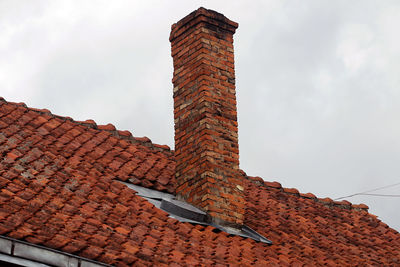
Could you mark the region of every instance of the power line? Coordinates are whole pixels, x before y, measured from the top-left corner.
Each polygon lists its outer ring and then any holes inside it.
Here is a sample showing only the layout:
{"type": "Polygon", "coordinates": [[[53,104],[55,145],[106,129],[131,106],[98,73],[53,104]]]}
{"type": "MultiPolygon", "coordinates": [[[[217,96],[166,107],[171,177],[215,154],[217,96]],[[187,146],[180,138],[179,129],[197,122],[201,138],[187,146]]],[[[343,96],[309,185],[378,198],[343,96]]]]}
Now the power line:
{"type": "MultiPolygon", "coordinates": [[[[368,193],[376,191],[383,189],[384,189],[396,186],[396,185],[400,185],[400,182],[393,184],[377,188],[369,190],[362,192],[357,193],[345,196],[334,199],[335,200],[339,200],[345,198],[347,198],[359,195],[372,195],[377,196],[380,194],[366,194],[368,193]]],[[[400,195],[381,195],[384,196],[391,196],[396,197],[400,195]]]]}
{"type": "Polygon", "coordinates": [[[384,194],[374,194],[367,193],[363,194],[358,194],[360,195],[375,196],[390,197],[400,197],[400,195],[396,195],[384,194]]]}

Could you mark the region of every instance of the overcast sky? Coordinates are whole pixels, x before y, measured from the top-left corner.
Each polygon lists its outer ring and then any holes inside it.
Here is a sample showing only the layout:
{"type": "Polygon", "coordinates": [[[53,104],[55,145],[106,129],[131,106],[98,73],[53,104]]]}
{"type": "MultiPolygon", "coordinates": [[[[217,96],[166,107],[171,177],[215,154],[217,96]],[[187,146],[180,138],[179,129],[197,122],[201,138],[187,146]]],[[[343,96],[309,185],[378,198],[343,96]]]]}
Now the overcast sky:
{"type": "MultiPolygon", "coordinates": [[[[172,61],[169,41],[170,25],[201,6],[215,10],[240,24],[234,37],[241,167],[248,175],[259,176],[268,181],[279,181],[285,187],[294,187],[305,193],[310,191],[319,197],[338,197],[400,182],[400,1],[215,1],[16,1],[0,0],[0,95],[9,101],[24,102],[31,107],[50,109],[54,113],[80,120],[93,119],[99,124],[113,123],[118,129],[131,131],[135,136],[148,136],[154,143],[173,145],[172,61]]],[[[374,214],[395,229],[400,230],[400,198],[390,197],[359,196],[347,199],[353,203],[366,203],[374,214]]],[[[400,195],[399,185],[373,193],[400,195]]]]}

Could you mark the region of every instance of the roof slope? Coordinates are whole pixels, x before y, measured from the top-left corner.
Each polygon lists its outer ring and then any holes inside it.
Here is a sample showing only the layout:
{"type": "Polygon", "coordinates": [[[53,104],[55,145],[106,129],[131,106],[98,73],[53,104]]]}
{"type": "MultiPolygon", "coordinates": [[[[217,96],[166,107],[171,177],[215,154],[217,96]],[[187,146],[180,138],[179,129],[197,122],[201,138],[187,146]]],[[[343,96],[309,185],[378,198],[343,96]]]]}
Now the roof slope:
{"type": "Polygon", "coordinates": [[[9,103],[2,99],[0,103],[0,209],[0,234],[114,265],[151,265],[156,263],[160,266],[228,264],[241,265],[270,265],[283,266],[308,264],[347,265],[400,265],[400,234],[369,213],[365,205],[352,205],[347,201],[335,202],[329,199],[318,199],[311,194],[299,194],[297,190],[282,188],[278,182],[264,182],[261,178],[245,177],[247,207],[245,224],[274,242],[271,246],[236,236],[230,236],[211,227],[178,222],[142,198],[118,180],[126,181],[152,189],[173,193],[174,177],[174,164],[173,153],[166,146],[154,145],[146,138],[133,138],[129,132],[116,130],[112,125],[98,126],[92,121],[78,122],[71,119],[54,115],[48,111],[28,108],[23,104],[9,103]]]}

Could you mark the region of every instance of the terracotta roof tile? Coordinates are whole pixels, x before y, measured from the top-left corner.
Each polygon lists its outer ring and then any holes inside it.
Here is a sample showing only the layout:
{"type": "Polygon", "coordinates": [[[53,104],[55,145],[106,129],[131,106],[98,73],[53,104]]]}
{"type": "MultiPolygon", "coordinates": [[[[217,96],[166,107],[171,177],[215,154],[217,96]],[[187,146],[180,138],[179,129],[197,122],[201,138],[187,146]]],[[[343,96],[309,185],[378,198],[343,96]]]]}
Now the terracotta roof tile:
{"type": "Polygon", "coordinates": [[[160,266],[187,265],[212,265],[219,266],[232,265],[281,266],[346,265],[400,265],[400,234],[367,212],[367,205],[353,205],[346,201],[335,202],[328,198],[318,199],[312,194],[303,194],[294,189],[283,188],[279,182],[265,182],[259,177],[249,177],[245,180],[246,208],[245,224],[274,242],[272,246],[217,231],[212,227],[179,222],[154,206],[117,180],[126,181],[149,188],[174,193],[174,154],[168,147],[152,144],[148,138],[134,138],[130,133],[116,130],[112,125],[98,126],[94,121],[76,122],[69,118],[53,115],[47,110],[32,109],[20,104],[10,103],[0,100],[0,152],[3,156],[0,162],[0,234],[118,266],[155,264],[160,266]]]}

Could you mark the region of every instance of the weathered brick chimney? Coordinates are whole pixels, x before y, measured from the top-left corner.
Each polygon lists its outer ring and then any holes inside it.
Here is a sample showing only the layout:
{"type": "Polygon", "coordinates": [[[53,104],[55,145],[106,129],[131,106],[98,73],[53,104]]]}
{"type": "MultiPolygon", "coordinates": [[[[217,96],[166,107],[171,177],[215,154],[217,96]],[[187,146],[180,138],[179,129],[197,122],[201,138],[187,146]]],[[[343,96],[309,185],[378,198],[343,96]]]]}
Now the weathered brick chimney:
{"type": "Polygon", "coordinates": [[[243,224],[244,208],[243,178],[239,171],[239,161],[237,115],[235,89],[234,57],[233,48],[233,36],[238,25],[221,14],[204,8],[199,8],[172,26],[170,37],[174,67],[173,83],[174,87],[175,152],[176,164],[176,192],[177,196],[207,212],[214,223],[230,226],[239,226],[243,224]]]}

